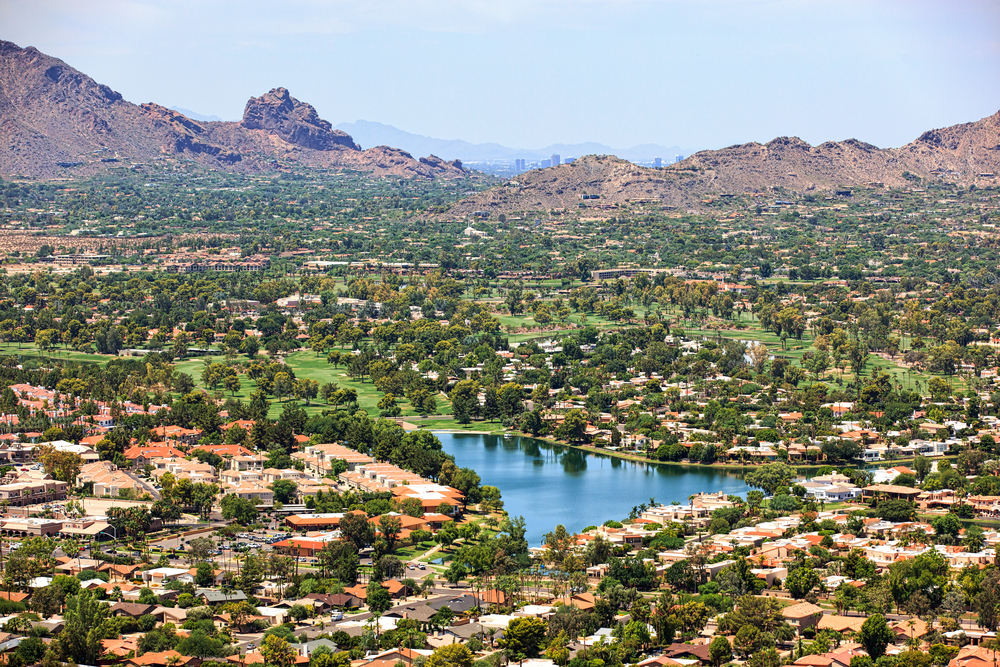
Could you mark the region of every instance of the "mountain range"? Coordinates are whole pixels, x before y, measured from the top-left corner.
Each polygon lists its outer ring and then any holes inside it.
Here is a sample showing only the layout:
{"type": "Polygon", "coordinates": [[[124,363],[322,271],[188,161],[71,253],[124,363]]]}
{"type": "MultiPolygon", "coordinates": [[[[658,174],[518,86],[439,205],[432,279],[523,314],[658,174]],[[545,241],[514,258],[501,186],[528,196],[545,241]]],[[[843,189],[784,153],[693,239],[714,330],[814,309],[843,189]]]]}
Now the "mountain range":
{"type": "Polygon", "coordinates": [[[386,124],[363,120],[352,123],[339,123],[335,128],[348,133],[363,146],[388,145],[395,146],[414,154],[434,154],[450,159],[459,159],[464,162],[517,159],[538,160],[547,159],[554,153],[564,158],[595,154],[612,155],[634,162],[652,161],[656,157],[662,158],[665,163],[673,162],[675,156],[690,153],[677,146],[668,147],[654,144],[643,144],[624,149],[618,149],[594,142],[575,144],[553,144],[539,149],[526,149],[512,148],[495,143],[482,143],[476,144],[461,140],[448,140],[429,137],[408,132],[386,124]]]}
{"type": "Polygon", "coordinates": [[[123,99],[122,95],[64,63],[31,47],[22,48],[10,42],[0,41],[0,134],[6,146],[0,153],[0,173],[47,178],[66,175],[84,175],[124,163],[133,167],[155,159],[189,159],[214,168],[250,172],[265,171],[293,165],[348,169],[384,176],[457,178],[468,176],[459,162],[447,162],[433,156],[416,159],[403,150],[382,146],[362,150],[347,133],[333,129],[310,104],[295,99],[285,88],[276,88],[246,102],[243,118],[239,122],[199,121],[155,103],[133,104],[123,99]]]}
{"type": "MultiPolygon", "coordinates": [[[[37,49],[0,41],[0,169],[0,173],[46,178],[87,174],[122,165],[138,168],[151,160],[190,160],[212,168],[248,172],[272,171],[297,165],[363,172],[376,176],[455,178],[470,176],[459,160],[446,161],[434,155],[470,155],[469,160],[503,154],[500,145],[475,145],[464,142],[442,142],[374,123],[354,123],[349,134],[321,118],[316,109],[279,87],[247,101],[241,121],[204,121],[155,103],[131,104],[118,92],[37,49]],[[362,151],[361,145],[369,141],[400,146],[377,145],[362,151]],[[424,151],[429,157],[413,158],[424,151]]],[[[502,213],[575,207],[584,200],[590,207],[643,199],[671,207],[698,207],[704,199],[726,194],[827,191],[877,182],[889,187],[903,186],[918,178],[940,178],[968,185],[994,185],[1000,168],[1000,112],[980,120],[928,131],[900,148],[883,149],[855,139],[812,146],[796,137],[779,137],[763,145],[755,142],[695,153],[681,162],[658,169],[639,167],[601,145],[551,146],[537,152],[538,157],[593,152],[568,165],[526,171],[514,180],[456,203],[448,213],[467,214],[477,211],[502,213]]],[[[515,157],[533,157],[521,151],[515,157]]]]}
{"type": "Polygon", "coordinates": [[[750,143],[697,153],[678,163],[659,169],[644,168],[613,156],[585,156],[572,164],[529,171],[501,185],[473,195],[454,204],[445,215],[506,214],[576,208],[580,203],[600,214],[601,208],[637,201],[656,203],[669,208],[697,209],[706,201],[727,194],[761,193],[773,198],[788,198],[784,193],[826,193],[874,183],[887,187],[903,187],[921,178],[940,179],[981,187],[995,185],[1000,171],[1000,111],[981,120],[925,132],[901,148],[882,149],[855,139],[812,146],[796,137],[779,137],[765,144],[750,143]]]}

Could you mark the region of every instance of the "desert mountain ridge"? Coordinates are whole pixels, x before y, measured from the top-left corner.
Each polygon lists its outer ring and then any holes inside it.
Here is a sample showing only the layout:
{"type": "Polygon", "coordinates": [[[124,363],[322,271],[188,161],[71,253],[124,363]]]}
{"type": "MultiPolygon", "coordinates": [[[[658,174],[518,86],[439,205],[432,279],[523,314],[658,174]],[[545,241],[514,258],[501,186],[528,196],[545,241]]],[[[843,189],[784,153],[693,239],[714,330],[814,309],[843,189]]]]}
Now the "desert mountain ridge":
{"type": "Polygon", "coordinates": [[[641,167],[612,156],[586,156],[571,164],[526,172],[512,180],[456,202],[444,215],[502,214],[575,208],[582,204],[597,211],[628,202],[658,203],[667,208],[697,209],[705,200],[721,195],[768,193],[780,199],[782,193],[825,193],[863,185],[878,184],[885,187],[903,187],[919,179],[943,179],[966,185],[994,185],[1000,172],[1000,112],[977,121],[925,132],[903,147],[884,149],[854,139],[811,146],[797,137],[779,137],[765,144],[750,143],[699,152],[682,161],[659,169],[641,167]]]}
{"type": "Polygon", "coordinates": [[[276,88],[247,102],[242,120],[235,122],[193,120],[180,112],[155,103],[132,104],[108,86],[99,83],[60,60],[30,47],[22,48],[10,42],[0,40],[0,132],[7,149],[0,152],[0,175],[23,175],[42,178],[92,173],[111,166],[140,163],[159,158],[189,158],[206,166],[244,172],[268,171],[287,164],[355,170],[378,176],[453,178],[468,176],[458,160],[449,162],[433,156],[415,159],[406,151],[381,145],[363,151],[350,136],[323,120],[312,106],[293,97],[286,88],[276,88]]]}

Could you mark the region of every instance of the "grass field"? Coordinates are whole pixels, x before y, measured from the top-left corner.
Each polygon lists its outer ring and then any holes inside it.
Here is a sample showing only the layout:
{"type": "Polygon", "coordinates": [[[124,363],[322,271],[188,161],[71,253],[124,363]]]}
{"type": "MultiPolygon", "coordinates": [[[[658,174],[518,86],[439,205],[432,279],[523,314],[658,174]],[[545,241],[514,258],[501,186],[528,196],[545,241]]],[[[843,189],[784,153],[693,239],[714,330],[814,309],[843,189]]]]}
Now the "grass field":
{"type": "Polygon", "coordinates": [[[7,355],[16,356],[23,360],[33,359],[44,360],[52,360],[58,362],[77,362],[96,363],[103,366],[114,357],[109,355],[89,354],[57,347],[47,351],[42,351],[33,343],[27,343],[19,345],[12,343],[0,344],[0,355],[7,355]]]}
{"type": "MultiPolygon", "coordinates": [[[[726,330],[704,329],[684,327],[682,322],[676,322],[671,329],[681,328],[686,335],[760,342],[766,345],[771,355],[787,359],[797,365],[801,365],[803,355],[809,351],[817,351],[812,346],[815,339],[806,332],[802,339],[788,338],[783,349],[780,337],[772,332],[763,330],[757,320],[742,320],[748,327],[742,330],[726,330]]],[[[893,381],[911,390],[919,389],[922,393],[926,393],[929,380],[933,377],[942,377],[956,390],[967,388],[965,383],[959,376],[943,376],[930,373],[913,371],[874,354],[869,357],[863,372],[868,376],[876,368],[889,374],[893,381]]],[[[829,368],[818,380],[826,383],[851,382],[856,378],[846,365],[844,370],[829,368]]],[[[807,384],[817,380],[812,374],[807,374],[807,384]]]]}

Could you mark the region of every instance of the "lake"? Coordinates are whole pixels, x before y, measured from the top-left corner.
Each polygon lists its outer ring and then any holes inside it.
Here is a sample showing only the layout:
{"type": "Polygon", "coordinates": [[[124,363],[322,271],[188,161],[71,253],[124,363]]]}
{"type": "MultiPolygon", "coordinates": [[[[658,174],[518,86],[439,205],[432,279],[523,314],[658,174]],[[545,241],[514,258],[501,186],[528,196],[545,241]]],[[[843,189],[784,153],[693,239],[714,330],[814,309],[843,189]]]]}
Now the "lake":
{"type": "Polygon", "coordinates": [[[600,454],[594,454],[527,437],[505,437],[492,435],[435,432],[446,453],[453,455],[458,466],[472,468],[481,476],[482,484],[499,487],[505,508],[511,516],[525,516],[529,546],[540,546],[543,535],[561,523],[571,532],[612,519],[621,520],[627,517],[632,508],[653,498],[659,503],[668,504],[675,500],[685,505],[693,493],[723,491],[728,494],[743,495],[749,489],[737,472],[718,469],[638,463],[600,454]]]}

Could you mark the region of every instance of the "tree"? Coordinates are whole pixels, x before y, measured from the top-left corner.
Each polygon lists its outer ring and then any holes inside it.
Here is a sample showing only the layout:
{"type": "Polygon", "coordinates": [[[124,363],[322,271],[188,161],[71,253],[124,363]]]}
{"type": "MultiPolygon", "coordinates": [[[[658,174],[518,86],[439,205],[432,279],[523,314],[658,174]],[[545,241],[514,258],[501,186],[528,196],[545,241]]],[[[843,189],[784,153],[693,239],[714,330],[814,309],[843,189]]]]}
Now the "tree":
{"type": "Polygon", "coordinates": [[[762,489],[770,495],[774,494],[777,489],[788,486],[795,475],[794,469],[784,463],[769,463],[752,470],[746,474],[745,481],[750,486],[762,489]]]}
{"type": "Polygon", "coordinates": [[[212,539],[205,537],[199,537],[191,540],[188,545],[187,552],[187,558],[192,564],[201,561],[206,561],[210,559],[215,549],[215,543],[212,539]]]}
{"type": "Polygon", "coordinates": [[[393,551],[402,528],[401,519],[397,516],[385,514],[379,517],[378,526],[379,533],[386,542],[387,546],[387,551],[393,551]]]}
{"type": "Polygon", "coordinates": [[[858,636],[858,641],[864,646],[866,651],[872,659],[876,660],[885,654],[886,647],[895,639],[895,634],[889,627],[884,617],[880,614],[872,614],[864,623],[858,636]]]}
{"type": "Polygon", "coordinates": [[[778,494],[773,497],[769,504],[769,508],[775,512],[790,513],[800,509],[801,503],[798,498],[790,494],[778,494]]]}
{"type": "Polygon", "coordinates": [[[445,578],[450,584],[455,585],[462,579],[468,575],[468,570],[464,565],[456,560],[453,560],[443,574],[445,578]]]}
{"type": "Polygon", "coordinates": [[[982,528],[976,525],[970,525],[966,530],[966,534],[961,543],[972,553],[980,553],[985,547],[986,543],[985,534],[982,528]]]}
{"type": "Polygon", "coordinates": [[[942,536],[946,535],[952,538],[956,538],[962,529],[962,525],[958,517],[954,514],[950,512],[943,516],[935,518],[932,522],[932,526],[937,536],[942,536]]]}
{"type": "Polygon", "coordinates": [[[81,590],[79,594],[66,598],[65,625],[59,637],[60,653],[67,659],[80,664],[95,665],[102,652],[101,641],[110,636],[110,629],[107,623],[110,608],[108,604],[97,599],[91,590],[81,590]]]}
{"type": "Polygon", "coordinates": [[[536,656],[547,629],[546,623],[542,619],[531,617],[514,618],[510,621],[503,637],[498,643],[505,651],[510,659],[519,661],[536,656]]]}
{"type": "Polygon", "coordinates": [[[472,653],[466,645],[458,643],[452,643],[436,648],[424,663],[426,667],[471,667],[473,663],[474,657],[472,653]]]}
{"type": "Polygon", "coordinates": [[[352,541],[328,541],[318,555],[323,576],[334,576],[340,581],[346,584],[352,584],[356,581],[358,568],[360,562],[357,549],[352,541]]]}
{"type": "Polygon", "coordinates": [[[405,574],[405,566],[396,556],[386,555],[378,559],[374,567],[373,577],[379,581],[383,581],[400,577],[405,574]]]}
{"type": "Polygon", "coordinates": [[[904,522],[912,520],[915,510],[913,503],[900,499],[892,499],[880,503],[876,511],[878,517],[894,522],[904,522]]]}
{"type": "Polygon", "coordinates": [[[215,574],[211,563],[202,561],[196,567],[195,584],[200,587],[208,587],[215,584],[215,574]]]}
{"type": "Polygon", "coordinates": [[[567,412],[561,425],[556,430],[556,436],[561,439],[571,442],[578,442],[584,440],[587,424],[587,420],[582,410],[576,409],[572,409],[567,412]]]}
{"type": "Polygon", "coordinates": [[[84,462],[78,453],[57,450],[52,444],[42,444],[36,450],[36,456],[43,466],[46,472],[56,479],[74,485],[84,462]]]}
{"type": "Polygon", "coordinates": [[[274,500],[285,504],[289,504],[294,500],[297,487],[296,483],[290,480],[285,480],[281,479],[273,482],[270,487],[274,495],[274,500]]]}
{"type": "Polygon", "coordinates": [[[309,616],[309,609],[304,606],[300,604],[294,604],[289,610],[289,615],[298,622],[300,622],[309,616]]]}
{"type": "Polygon", "coordinates": [[[366,589],[366,604],[370,612],[374,614],[381,614],[387,611],[392,605],[391,599],[387,590],[379,582],[372,580],[368,585],[366,589]]]}
{"type": "Polygon", "coordinates": [[[803,564],[788,574],[785,583],[785,587],[791,594],[793,598],[800,599],[804,597],[816,586],[820,583],[820,577],[810,565],[803,564]]]}
{"type": "Polygon", "coordinates": [[[207,635],[203,629],[199,628],[194,630],[186,637],[182,639],[177,645],[175,650],[183,655],[201,658],[218,656],[222,651],[223,645],[221,640],[213,638],[207,635]]]}
{"type": "Polygon", "coordinates": [[[709,645],[710,660],[713,667],[718,667],[732,659],[732,650],[729,642],[724,636],[716,636],[709,645]]]}
{"type": "Polygon", "coordinates": [[[295,661],[296,651],[290,645],[286,639],[274,634],[267,634],[261,643],[260,651],[267,664],[274,667],[292,667],[295,661]]]}
{"type": "Polygon", "coordinates": [[[364,549],[371,545],[374,540],[374,530],[366,515],[362,512],[352,512],[345,515],[340,521],[339,528],[343,536],[354,544],[357,551],[364,549]]]}
{"type": "Polygon", "coordinates": [[[233,494],[229,494],[224,497],[221,504],[223,518],[227,520],[234,520],[241,525],[246,526],[254,523],[257,517],[257,509],[255,504],[248,499],[245,499],[233,494]]]}
{"type": "Polygon", "coordinates": [[[918,481],[922,482],[931,469],[931,461],[927,457],[921,456],[917,456],[914,461],[914,469],[916,473],[918,481]]]}
{"type": "Polygon", "coordinates": [[[460,423],[470,423],[472,416],[479,409],[478,402],[479,383],[471,380],[464,380],[457,383],[449,394],[452,403],[453,413],[456,420],[460,423]]]}

